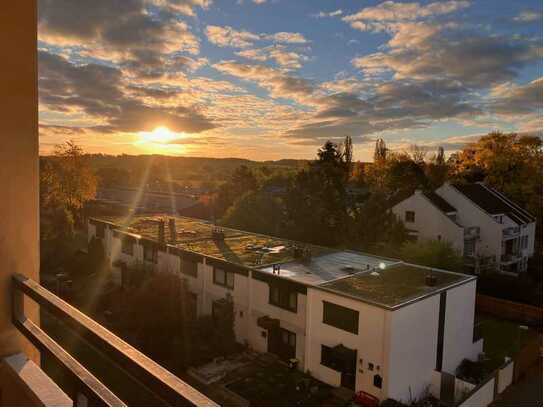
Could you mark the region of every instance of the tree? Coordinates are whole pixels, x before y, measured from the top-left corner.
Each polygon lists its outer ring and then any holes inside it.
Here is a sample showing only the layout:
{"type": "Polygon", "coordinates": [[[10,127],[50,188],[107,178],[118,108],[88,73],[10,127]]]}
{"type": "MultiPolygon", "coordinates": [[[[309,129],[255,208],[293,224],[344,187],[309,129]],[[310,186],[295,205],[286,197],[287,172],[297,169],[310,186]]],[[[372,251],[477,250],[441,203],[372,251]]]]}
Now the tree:
{"type": "Polygon", "coordinates": [[[251,169],[244,165],[241,165],[234,171],[228,180],[224,184],[220,186],[219,190],[213,204],[216,218],[221,218],[233,203],[247,192],[256,190],[258,186],[258,181],[251,169]]]}
{"type": "Polygon", "coordinates": [[[367,199],[361,207],[357,208],[355,218],[355,231],[351,241],[357,242],[358,247],[366,251],[374,252],[377,251],[384,255],[395,255],[408,236],[407,231],[401,220],[400,220],[388,209],[390,206],[384,194],[379,192],[375,192],[367,199]]]}
{"type": "Polygon", "coordinates": [[[345,164],[348,178],[349,177],[350,177],[352,173],[353,169],[353,147],[352,140],[351,136],[347,135],[345,138],[343,145],[343,157],[345,164]]]}
{"type": "Polygon", "coordinates": [[[462,272],[463,268],[463,258],[453,247],[449,242],[434,240],[424,240],[417,242],[409,242],[404,244],[400,251],[400,258],[405,261],[416,264],[434,268],[442,269],[455,272],[462,272]]]}
{"type": "Polygon", "coordinates": [[[285,208],[282,199],[267,193],[262,190],[257,191],[249,191],[234,203],[227,211],[221,221],[223,225],[253,232],[278,236],[282,234],[285,220],[284,215],[285,208]]]}
{"type": "Polygon", "coordinates": [[[301,170],[295,177],[285,196],[285,202],[289,237],[313,243],[335,246],[345,241],[348,231],[350,220],[346,191],[346,182],[348,178],[348,167],[345,161],[345,157],[338,145],[328,141],[317,152],[318,159],[310,163],[308,169],[301,170]]]}
{"type": "Polygon", "coordinates": [[[374,163],[376,163],[384,161],[387,159],[387,151],[386,145],[384,140],[380,138],[376,140],[376,142],[374,154],[374,163]]]}
{"type": "MultiPolygon", "coordinates": [[[[480,140],[465,147],[451,161],[450,167],[452,178],[458,182],[468,182],[481,181],[503,193],[516,203],[524,207],[538,218],[543,218],[543,141],[536,136],[520,136],[514,133],[506,134],[499,132],[494,132],[480,138],[480,140]]],[[[541,228],[537,228],[539,236],[541,236],[541,228]]]]}
{"type": "Polygon", "coordinates": [[[75,222],[78,223],[82,220],[82,210],[86,201],[94,198],[96,191],[96,178],[86,159],[81,148],[71,141],[69,141],[64,144],[58,145],[55,149],[54,155],[47,160],[42,160],[40,172],[40,188],[41,208],[45,210],[65,210],[70,212],[75,222]]]}
{"type": "Polygon", "coordinates": [[[130,290],[124,297],[124,301],[118,318],[123,335],[150,357],[169,368],[179,368],[187,365],[190,359],[191,347],[189,328],[188,324],[195,312],[194,305],[190,299],[190,294],[185,280],[174,274],[166,272],[155,273],[143,280],[141,285],[130,290]]]}

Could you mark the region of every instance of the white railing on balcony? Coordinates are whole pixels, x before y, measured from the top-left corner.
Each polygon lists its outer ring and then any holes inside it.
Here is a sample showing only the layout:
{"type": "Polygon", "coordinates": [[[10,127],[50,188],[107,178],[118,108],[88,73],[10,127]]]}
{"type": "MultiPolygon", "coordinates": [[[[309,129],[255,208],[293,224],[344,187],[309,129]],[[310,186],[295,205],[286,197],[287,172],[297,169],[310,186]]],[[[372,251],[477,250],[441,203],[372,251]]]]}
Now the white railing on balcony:
{"type": "Polygon", "coordinates": [[[476,239],[480,237],[480,227],[476,226],[471,226],[473,227],[468,227],[464,229],[464,239],[476,239]]]}
{"type": "Polygon", "coordinates": [[[516,226],[512,226],[514,227],[508,227],[503,229],[503,237],[506,238],[510,238],[518,236],[520,233],[520,227],[516,226]]]}

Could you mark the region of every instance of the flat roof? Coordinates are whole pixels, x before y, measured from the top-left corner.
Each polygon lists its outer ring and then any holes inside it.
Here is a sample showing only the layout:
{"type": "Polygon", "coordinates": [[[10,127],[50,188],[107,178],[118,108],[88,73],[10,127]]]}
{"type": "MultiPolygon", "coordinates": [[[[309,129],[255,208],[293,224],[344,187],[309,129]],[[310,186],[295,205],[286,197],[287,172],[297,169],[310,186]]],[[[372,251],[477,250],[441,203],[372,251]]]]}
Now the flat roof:
{"type": "Polygon", "coordinates": [[[381,269],[358,273],[351,276],[320,284],[319,287],[335,292],[388,308],[395,308],[435,293],[444,289],[475,279],[475,277],[441,270],[433,270],[429,268],[403,263],[397,263],[381,269]],[[436,284],[432,286],[426,285],[426,276],[431,273],[436,277],[436,284]]]}
{"type": "Polygon", "coordinates": [[[208,221],[193,218],[177,216],[162,215],[136,215],[127,217],[111,216],[106,216],[94,219],[109,222],[115,225],[118,230],[139,235],[145,238],[156,241],[158,240],[158,221],[162,219],[166,221],[165,235],[167,243],[173,246],[247,267],[258,267],[262,265],[288,262],[297,260],[293,249],[297,247],[302,247],[311,252],[312,257],[335,251],[333,249],[302,243],[280,238],[223,227],[219,227],[224,234],[224,239],[219,240],[213,239],[212,232],[217,226],[208,221]],[[169,238],[168,221],[171,217],[175,219],[177,236],[175,244],[168,242],[169,238]]]}
{"type": "MultiPolygon", "coordinates": [[[[394,308],[407,304],[413,300],[474,279],[476,277],[440,270],[434,270],[424,267],[405,263],[400,260],[387,258],[354,251],[334,249],[228,228],[221,228],[224,234],[224,239],[212,239],[212,231],[216,226],[207,221],[192,218],[175,216],[177,236],[176,247],[231,263],[254,269],[273,276],[329,291],[385,308],[394,308]],[[428,286],[425,280],[430,271],[437,277],[437,283],[433,286],[428,286]],[[304,260],[295,254],[295,250],[301,248],[312,255],[304,260]]],[[[132,235],[138,235],[154,241],[158,241],[158,220],[166,219],[165,238],[169,239],[168,221],[173,216],[155,215],[148,216],[136,215],[131,217],[102,217],[93,219],[114,224],[116,229],[132,235]]]]}
{"type": "MultiPolygon", "coordinates": [[[[292,261],[280,264],[279,276],[291,279],[309,285],[317,285],[329,281],[348,276],[364,271],[373,270],[381,265],[387,266],[401,262],[398,260],[394,260],[352,251],[337,251],[314,257],[309,262],[292,261]]],[[[260,271],[272,274],[274,273],[273,266],[259,267],[260,271]]]]}

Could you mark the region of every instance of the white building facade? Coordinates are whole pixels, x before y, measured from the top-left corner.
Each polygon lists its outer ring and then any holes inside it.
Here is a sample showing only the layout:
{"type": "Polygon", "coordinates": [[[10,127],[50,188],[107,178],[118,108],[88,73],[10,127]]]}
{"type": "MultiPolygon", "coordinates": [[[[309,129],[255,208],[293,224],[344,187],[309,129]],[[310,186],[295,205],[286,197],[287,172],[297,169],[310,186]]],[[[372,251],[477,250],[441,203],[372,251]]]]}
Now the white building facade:
{"type": "Polygon", "coordinates": [[[466,265],[476,273],[484,269],[494,269],[504,273],[517,274],[527,270],[528,259],[534,255],[536,218],[497,191],[480,183],[470,184],[454,184],[446,183],[434,192],[417,191],[411,196],[393,207],[392,212],[402,220],[412,235],[417,239],[441,240],[448,241],[466,259],[466,265]]]}
{"type": "MultiPolygon", "coordinates": [[[[142,264],[158,272],[173,272],[186,279],[200,315],[212,315],[214,307],[226,298],[232,299],[235,316],[235,333],[238,341],[259,352],[270,352],[285,360],[297,358],[299,368],[326,383],[368,393],[382,400],[388,398],[406,401],[424,394],[430,384],[435,370],[453,373],[464,358],[475,360],[482,351],[482,341],[473,341],[476,277],[429,269],[355,252],[331,252],[304,262],[297,261],[251,267],[230,263],[205,254],[192,252],[123,231],[113,223],[90,219],[88,227],[89,242],[96,237],[102,239],[107,257],[113,266],[122,262],[128,265],[142,264]],[[413,292],[390,297],[388,283],[402,277],[406,272],[406,280],[417,279],[413,292]],[[432,273],[437,277],[438,284],[425,286],[426,276],[432,273]],[[382,298],[372,296],[374,291],[383,293],[382,298]],[[367,290],[374,283],[377,288],[367,290]]],[[[391,284],[391,292],[398,288],[391,284]]]]}

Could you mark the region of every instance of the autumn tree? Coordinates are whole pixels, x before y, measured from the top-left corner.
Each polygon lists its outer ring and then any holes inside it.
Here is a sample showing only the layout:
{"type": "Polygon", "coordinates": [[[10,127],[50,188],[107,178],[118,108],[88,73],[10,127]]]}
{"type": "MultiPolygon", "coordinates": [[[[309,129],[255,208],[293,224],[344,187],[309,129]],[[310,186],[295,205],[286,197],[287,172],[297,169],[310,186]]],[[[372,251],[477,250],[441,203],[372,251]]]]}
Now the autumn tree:
{"type": "Polygon", "coordinates": [[[452,178],[459,182],[470,182],[481,181],[503,193],[512,200],[534,214],[538,218],[543,218],[543,141],[538,137],[525,135],[521,136],[515,133],[506,134],[499,132],[494,132],[480,138],[478,141],[467,146],[451,158],[450,169],[452,178]]]}
{"type": "Polygon", "coordinates": [[[71,141],[69,141],[56,147],[54,155],[42,161],[40,171],[40,190],[41,208],[47,211],[68,213],[76,223],[82,221],[82,211],[84,204],[95,196],[97,183],[96,178],[81,148],[71,141]]]}

